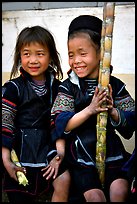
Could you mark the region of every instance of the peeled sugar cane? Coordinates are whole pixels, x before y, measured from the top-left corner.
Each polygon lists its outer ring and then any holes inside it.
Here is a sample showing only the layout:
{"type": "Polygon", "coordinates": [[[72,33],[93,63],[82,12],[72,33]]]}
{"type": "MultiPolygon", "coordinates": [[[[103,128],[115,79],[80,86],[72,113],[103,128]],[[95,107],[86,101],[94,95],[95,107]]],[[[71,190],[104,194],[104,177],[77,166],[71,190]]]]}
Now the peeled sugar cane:
{"type": "MultiPolygon", "coordinates": [[[[108,86],[110,77],[110,67],[111,61],[112,41],[112,35],[113,31],[114,15],[115,3],[113,2],[106,2],[104,3],[103,12],[103,21],[102,25],[101,44],[101,57],[100,62],[99,77],[98,84],[99,90],[105,89],[108,94],[109,94],[108,86]]],[[[108,113],[109,112],[105,111],[103,112],[98,114],[97,117],[97,121],[96,130],[97,134],[96,153],[96,166],[98,170],[99,175],[102,186],[104,185],[105,173],[105,168],[106,148],[106,129],[108,113]]],[[[106,107],[106,103],[102,103],[102,107],[106,107]]]]}
{"type": "MultiPolygon", "coordinates": [[[[20,171],[17,171],[17,177],[20,185],[21,184],[25,186],[28,185],[28,181],[24,173],[20,171]]],[[[11,154],[11,158],[12,160],[16,165],[17,166],[21,167],[21,163],[20,165],[18,158],[14,149],[12,149],[11,154]]]]}

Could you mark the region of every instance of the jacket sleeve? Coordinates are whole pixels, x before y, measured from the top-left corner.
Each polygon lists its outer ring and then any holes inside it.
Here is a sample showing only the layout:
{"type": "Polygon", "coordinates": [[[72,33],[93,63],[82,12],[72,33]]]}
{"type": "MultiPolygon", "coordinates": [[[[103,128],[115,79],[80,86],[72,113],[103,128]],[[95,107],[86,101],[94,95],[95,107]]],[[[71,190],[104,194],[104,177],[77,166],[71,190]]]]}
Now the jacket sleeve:
{"type": "Polygon", "coordinates": [[[58,138],[62,138],[66,137],[67,134],[64,133],[67,123],[71,117],[75,114],[74,107],[74,101],[73,97],[70,92],[68,87],[67,87],[66,83],[62,83],[59,87],[59,91],[57,96],[54,102],[53,106],[51,110],[51,136],[53,141],[57,140],[58,138]]]}
{"type": "Polygon", "coordinates": [[[3,85],[2,90],[2,146],[4,146],[8,148],[9,149],[11,149],[13,144],[14,132],[15,131],[14,120],[16,115],[17,109],[17,105],[18,92],[17,88],[14,83],[10,82],[7,82],[3,85]]]}
{"type": "Polygon", "coordinates": [[[120,119],[119,124],[115,124],[112,120],[111,122],[116,129],[121,135],[122,136],[126,139],[130,139],[132,136],[135,130],[135,111],[128,111],[118,110],[119,112],[119,117],[120,119]]]}
{"type": "Polygon", "coordinates": [[[55,126],[53,127],[52,125],[52,132],[51,130],[52,140],[53,142],[60,138],[64,138],[64,140],[67,136],[67,133],[65,132],[65,128],[67,124],[67,123],[69,120],[74,114],[74,112],[71,112],[67,111],[65,112],[59,113],[55,121],[55,126]]]}
{"type": "MultiPolygon", "coordinates": [[[[134,100],[126,89],[124,83],[118,79],[115,82],[116,86],[114,88],[113,98],[114,102],[114,107],[118,109],[117,110],[119,114],[119,122],[118,124],[116,123],[111,119],[111,123],[116,130],[126,139],[130,139],[132,137],[133,133],[135,130],[135,102],[134,100]]],[[[113,90],[113,87],[112,88],[113,90]]]]}

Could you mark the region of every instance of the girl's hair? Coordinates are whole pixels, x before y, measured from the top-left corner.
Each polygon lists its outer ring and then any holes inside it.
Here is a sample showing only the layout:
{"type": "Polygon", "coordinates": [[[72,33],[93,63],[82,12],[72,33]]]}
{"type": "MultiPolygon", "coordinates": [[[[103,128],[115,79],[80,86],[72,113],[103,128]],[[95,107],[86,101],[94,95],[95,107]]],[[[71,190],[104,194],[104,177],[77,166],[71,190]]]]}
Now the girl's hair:
{"type": "Polygon", "coordinates": [[[96,50],[99,51],[101,46],[101,38],[100,34],[96,32],[89,29],[81,29],[73,31],[68,37],[68,40],[73,38],[77,36],[81,33],[85,33],[89,35],[91,42],[93,45],[94,47],[95,45],[96,50]]]}
{"type": "Polygon", "coordinates": [[[63,73],[61,67],[60,60],[60,56],[56,48],[55,42],[53,37],[51,33],[46,29],[40,26],[35,26],[31,27],[27,27],[23,29],[20,33],[17,38],[14,55],[14,61],[13,66],[11,72],[10,79],[16,76],[19,70],[19,67],[21,58],[20,54],[21,48],[25,45],[30,45],[30,43],[34,42],[34,43],[36,42],[44,46],[46,45],[48,48],[50,55],[51,59],[50,68],[52,67],[55,71],[56,73],[56,77],[61,80],[63,77],[63,73]]]}

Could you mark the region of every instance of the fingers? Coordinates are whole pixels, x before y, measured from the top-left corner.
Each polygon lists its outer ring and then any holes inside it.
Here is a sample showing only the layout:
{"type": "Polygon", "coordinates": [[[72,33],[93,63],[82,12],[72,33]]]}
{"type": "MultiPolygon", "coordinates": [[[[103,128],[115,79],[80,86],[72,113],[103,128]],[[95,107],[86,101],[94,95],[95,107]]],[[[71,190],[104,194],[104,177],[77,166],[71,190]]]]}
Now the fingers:
{"type": "MultiPolygon", "coordinates": [[[[99,91],[99,87],[96,87],[94,95],[97,96],[98,95],[99,96],[103,94],[104,93],[108,94],[106,90],[107,89],[102,87],[99,91]]],[[[109,93],[110,97],[112,97],[112,86],[110,84],[108,85],[109,93]]]]}
{"type": "Polygon", "coordinates": [[[97,87],[96,86],[94,95],[97,96],[98,92],[99,92],[99,88],[97,87]]]}
{"type": "Polygon", "coordinates": [[[107,92],[104,90],[103,90],[99,92],[98,97],[98,105],[100,106],[106,102],[107,100],[107,92]]]}
{"type": "Polygon", "coordinates": [[[98,89],[100,88],[96,87],[94,95],[96,96],[96,97],[101,95],[106,92],[105,89],[100,90],[98,89]]]}
{"type": "MultiPolygon", "coordinates": [[[[52,169],[52,167],[50,166],[48,166],[48,169],[46,167],[45,169],[47,169],[46,171],[43,175],[43,177],[44,177],[49,174],[52,169]]],[[[41,170],[42,172],[43,170],[43,169],[41,170]]]]}
{"type": "Polygon", "coordinates": [[[54,180],[57,176],[58,172],[58,168],[56,168],[55,171],[53,178],[54,180]]]}
{"type": "Polygon", "coordinates": [[[107,111],[108,109],[106,106],[107,98],[107,94],[108,94],[106,90],[107,89],[102,89],[99,91],[98,87],[95,92],[96,92],[93,97],[91,102],[90,107],[92,111],[92,114],[96,114],[104,111],[107,111]]]}
{"type": "Polygon", "coordinates": [[[46,178],[46,180],[47,180],[52,177],[53,173],[54,175],[54,170],[56,169],[52,168],[51,169],[51,170],[49,174],[46,178]]]}
{"type": "Polygon", "coordinates": [[[19,167],[15,165],[14,170],[16,171],[14,172],[20,171],[26,174],[26,168],[24,167],[19,167]]]}
{"type": "MultiPolygon", "coordinates": [[[[46,181],[47,180],[53,176],[53,178],[56,176],[56,172],[55,168],[52,167],[48,165],[48,169],[46,168],[44,168],[48,170],[43,174],[43,177],[46,177],[46,181]],[[54,174],[54,176],[52,175],[54,174]],[[55,172],[55,173],[54,173],[54,172],[55,172]]],[[[45,169],[40,170],[43,171],[45,169]]]]}
{"type": "Polygon", "coordinates": [[[54,163],[52,159],[52,163],[51,161],[50,164],[46,167],[41,170],[41,171],[45,171],[45,170],[47,171],[43,173],[43,177],[46,177],[46,181],[47,180],[52,177],[54,178],[52,179],[55,179],[58,173],[59,166],[61,161],[60,157],[57,155],[54,159],[54,163]]]}
{"type": "Polygon", "coordinates": [[[58,168],[53,168],[51,167],[43,174],[43,177],[47,176],[46,178],[46,180],[50,179],[53,176],[53,179],[55,179],[58,173],[58,168]],[[48,175],[48,176],[47,175],[48,175]]]}
{"type": "Polygon", "coordinates": [[[40,170],[43,171],[44,171],[50,167],[50,165],[47,166],[40,170]]]}
{"type": "Polygon", "coordinates": [[[10,175],[10,176],[16,180],[17,181],[18,181],[17,174],[17,172],[23,172],[25,176],[26,174],[26,168],[24,167],[19,167],[15,165],[14,166],[12,170],[13,171],[9,171],[11,172],[10,175]]]}
{"type": "MultiPolygon", "coordinates": [[[[100,91],[95,91],[92,101],[92,102],[99,103],[101,99],[102,100],[104,98],[104,101],[105,100],[107,99],[103,97],[105,97],[107,95],[107,91],[106,93],[105,89],[104,89],[100,91]]],[[[101,102],[102,102],[103,101],[101,101],[101,102]]]]}
{"type": "Polygon", "coordinates": [[[23,167],[23,173],[26,174],[26,168],[23,167]]]}
{"type": "Polygon", "coordinates": [[[109,89],[109,94],[112,98],[112,87],[109,83],[108,87],[109,89]]]}
{"type": "Polygon", "coordinates": [[[107,103],[108,105],[107,104],[108,109],[112,109],[113,107],[113,103],[112,92],[112,88],[110,84],[108,85],[109,91],[109,95],[107,97],[107,103]]]}

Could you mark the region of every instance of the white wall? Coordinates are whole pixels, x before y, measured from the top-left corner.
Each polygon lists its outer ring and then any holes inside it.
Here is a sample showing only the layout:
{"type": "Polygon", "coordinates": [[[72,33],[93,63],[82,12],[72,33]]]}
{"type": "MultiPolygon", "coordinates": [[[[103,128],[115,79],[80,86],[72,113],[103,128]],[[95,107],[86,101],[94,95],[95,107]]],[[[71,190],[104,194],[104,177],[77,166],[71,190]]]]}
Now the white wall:
{"type": "MultiPolygon", "coordinates": [[[[2,44],[3,42],[2,51],[2,72],[10,72],[12,66],[13,60],[13,53],[17,35],[23,28],[27,26],[40,25],[45,27],[49,29],[53,34],[56,42],[57,48],[61,56],[62,62],[62,69],[65,74],[69,68],[68,64],[67,47],[67,35],[68,27],[72,19],[81,14],[86,14],[95,15],[102,19],[103,15],[103,7],[89,7],[85,8],[59,9],[42,10],[24,11],[10,11],[2,12],[2,44]]],[[[113,73],[120,74],[135,74],[135,6],[131,5],[127,6],[126,5],[122,6],[115,6],[115,18],[113,34],[112,62],[114,69],[113,73]]]]}

